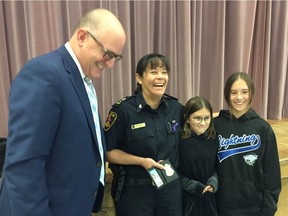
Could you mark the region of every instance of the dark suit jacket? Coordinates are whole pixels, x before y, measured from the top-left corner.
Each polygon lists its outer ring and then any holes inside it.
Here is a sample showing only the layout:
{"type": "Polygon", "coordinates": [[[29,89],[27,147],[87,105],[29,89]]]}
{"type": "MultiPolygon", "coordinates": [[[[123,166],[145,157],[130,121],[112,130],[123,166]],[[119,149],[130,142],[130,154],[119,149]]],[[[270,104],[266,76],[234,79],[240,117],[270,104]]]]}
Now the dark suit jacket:
{"type": "MultiPolygon", "coordinates": [[[[4,170],[4,175],[0,187],[0,211],[3,216],[17,215],[38,216],[62,216],[66,215],[73,216],[89,216],[97,196],[97,202],[93,209],[99,210],[103,199],[103,188],[99,182],[101,162],[92,114],[86,90],[78,68],[64,46],[58,49],[50,53],[33,59],[23,67],[12,84],[10,95],[10,105],[8,137],[4,170]]],[[[104,154],[106,151],[104,135],[102,131],[104,154]]]]}
{"type": "Polygon", "coordinates": [[[1,178],[3,166],[4,165],[5,153],[7,138],[0,138],[0,178],[1,178]]]}

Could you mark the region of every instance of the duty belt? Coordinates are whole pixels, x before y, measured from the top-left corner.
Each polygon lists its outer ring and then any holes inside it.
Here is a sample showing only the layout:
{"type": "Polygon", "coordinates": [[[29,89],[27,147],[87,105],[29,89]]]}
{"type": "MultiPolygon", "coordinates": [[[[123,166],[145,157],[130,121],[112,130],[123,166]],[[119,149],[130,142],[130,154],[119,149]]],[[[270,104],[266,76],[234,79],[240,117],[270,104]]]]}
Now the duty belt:
{"type": "Polygon", "coordinates": [[[151,185],[152,187],[153,183],[152,185],[152,180],[148,178],[132,178],[128,177],[126,181],[126,185],[131,186],[144,186],[151,185]]]}

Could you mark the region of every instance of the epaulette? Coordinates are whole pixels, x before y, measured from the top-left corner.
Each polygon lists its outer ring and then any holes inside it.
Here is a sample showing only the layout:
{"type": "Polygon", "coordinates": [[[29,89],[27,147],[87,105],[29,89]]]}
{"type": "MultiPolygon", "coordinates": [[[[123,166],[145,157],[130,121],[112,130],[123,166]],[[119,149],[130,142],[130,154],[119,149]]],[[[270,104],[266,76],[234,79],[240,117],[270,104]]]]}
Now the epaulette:
{"type": "Polygon", "coordinates": [[[172,96],[165,93],[164,94],[165,99],[166,98],[170,98],[178,101],[178,98],[172,96]]]}
{"type": "Polygon", "coordinates": [[[120,104],[124,101],[128,100],[132,97],[131,96],[127,96],[123,98],[114,103],[113,106],[120,106],[120,104]]]}

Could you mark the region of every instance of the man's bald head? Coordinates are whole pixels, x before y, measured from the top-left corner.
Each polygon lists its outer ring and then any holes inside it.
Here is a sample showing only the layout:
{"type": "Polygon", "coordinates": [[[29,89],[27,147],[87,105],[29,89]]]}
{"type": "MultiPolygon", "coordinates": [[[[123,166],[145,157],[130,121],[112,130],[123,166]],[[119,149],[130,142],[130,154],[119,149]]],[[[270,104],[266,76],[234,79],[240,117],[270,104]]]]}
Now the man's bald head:
{"type": "Polygon", "coordinates": [[[76,30],[80,28],[86,28],[92,31],[105,31],[109,30],[109,31],[113,30],[118,33],[120,34],[124,34],[125,36],[125,32],[122,25],[118,19],[113,13],[108,10],[104,9],[95,9],[91,11],[90,11],[83,16],[79,21],[78,26],[77,24],[76,30]]]}
{"type": "Polygon", "coordinates": [[[126,34],[124,30],[122,25],[116,16],[111,12],[105,9],[95,9],[90,11],[80,18],[79,22],[69,42],[69,43],[85,74],[91,78],[96,78],[100,77],[101,73],[104,68],[111,68],[119,56],[122,56],[122,51],[126,41],[126,34]]]}

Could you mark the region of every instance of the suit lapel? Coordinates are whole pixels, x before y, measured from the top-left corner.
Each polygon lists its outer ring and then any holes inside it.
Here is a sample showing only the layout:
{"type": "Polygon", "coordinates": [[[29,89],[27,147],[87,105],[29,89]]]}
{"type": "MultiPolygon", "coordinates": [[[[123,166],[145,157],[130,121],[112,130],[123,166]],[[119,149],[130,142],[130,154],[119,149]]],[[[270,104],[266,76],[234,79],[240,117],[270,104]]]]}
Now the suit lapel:
{"type": "Polygon", "coordinates": [[[65,47],[66,46],[61,46],[58,50],[63,59],[63,63],[65,68],[69,75],[68,76],[76,92],[84,110],[86,115],[87,120],[89,123],[89,125],[96,143],[98,144],[95,131],[95,125],[93,119],[93,115],[91,109],[89,100],[82,78],[78,69],[77,66],[68,52],[65,47]]]}

